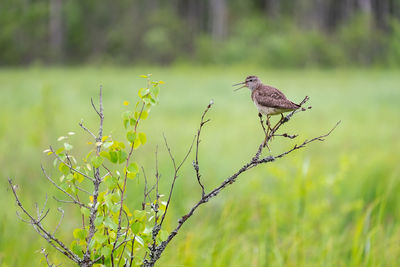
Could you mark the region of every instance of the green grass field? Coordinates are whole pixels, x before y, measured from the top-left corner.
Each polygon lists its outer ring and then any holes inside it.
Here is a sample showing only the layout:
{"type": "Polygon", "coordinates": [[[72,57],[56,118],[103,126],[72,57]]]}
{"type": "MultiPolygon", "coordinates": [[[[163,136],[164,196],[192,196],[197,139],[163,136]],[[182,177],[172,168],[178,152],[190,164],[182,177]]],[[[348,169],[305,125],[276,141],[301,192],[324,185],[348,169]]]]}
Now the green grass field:
{"type": "MultiPolygon", "coordinates": [[[[71,140],[77,155],[83,156],[89,139],[77,124],[82,119],[92,128],[96,127],[97,119],[90,105],[90,97],[97,97],[99,85],[104,87],[105,122],[106,132],[118,137],[122,127],[120,116],[124,100],[134,101],[137,97],[137,90],[144,85],[138,74],[153,73],[154,79],[166,81],[160,94],[160,105],[154,108],[142,126],[147,135],[148,143],[138,151],[136,160],[146,168],[148,175],[154,174],[154,150],[159,145],[162,191],[166,193],[171,179],[172,167],[162,141],[162,132],[166,135],[174,154],[179,159],[183,157],[197,129],[202,112],[212,98],[215,104],[209,115],[211,121],[204,129],[200,152],[201,169],[206,188],[211,189],[235,171],[252,156],[263,138],[255,107],[250,99],[248,89],[232,93],[232,84],[241,81],[249,74],[258,75],[265,83],[278,87],[294,102],[300,102],[306,94],[311,97],[312,110],[299,114],[283,128],[284,132],[300,134],[296,140],[274,139],[270,153],[276,154],[305,139],[325,133],[340,119],[341,124],[325,142],[311,144],[305,149],[295,152],[276,162],[253,169],[241,177],[213,200],[199,209],[168,248],[157,266],[397,266],[400,258],[400,76],[398,71],[370,70],[301,70],[275,71],[250,68],[185,67],[163,68],[56,68],[0,69],[0,175],[1,179],[0,208],[0,266],[44,266],[40,247],[48,247],[52,262],[72,265],[62,255],[47,246],[31,227],[19,221],[15,213],[16,206],[6,180],[10,176],[19,186],[18,191],[24,204],[33,210],[35,202],[42,203],[48,193],[51,213],[45,224],[54,228],[58,221],[57,204],[51,197],[57,192],[42,176],[40,168],[42,162],[52,174],[51,164],[52,160],[41,152],[50,145],[58,146],[57,137],[72,131],[77,133],[71,140]]],[[[167,224],[169,230],[173,229],[177,220],[201,195],[191,163],[192,154],[179,179],[167,224]]],[[[66,215],[58,235],[69,243],[72,235],[72,229],[80,223],[75,209],[64,204],[66,215]]],[[[128,204],[135,205],[142,199],[141,178],[129,184],[128,204]]]]}

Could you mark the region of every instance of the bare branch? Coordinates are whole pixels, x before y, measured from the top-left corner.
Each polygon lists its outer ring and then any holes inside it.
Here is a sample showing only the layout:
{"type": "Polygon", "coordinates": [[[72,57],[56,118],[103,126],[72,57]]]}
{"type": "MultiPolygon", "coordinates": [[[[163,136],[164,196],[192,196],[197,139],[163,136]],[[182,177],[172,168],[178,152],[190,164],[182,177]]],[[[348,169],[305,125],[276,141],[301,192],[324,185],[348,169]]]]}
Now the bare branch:
{"type": "MultiPolygon", "coordinates": [[[[168,144],[167,140],[164,134],[163,133],[164,141],[165,145],[167,149],[171,160],[173,164],[174,170],[174,175],[173,180],[171,185],[169,194],[165,210],[161,218],[161,221],[159,225],[161,227],[166,216],[171,199],[172,195],[176,180],[178,177],[178,170],[176,164],[175,159],[168,144]]],[[[158,232],[157,230],[155,236],[153,236],[154,239],[158,232]]],[[[158,191],[157,193],[157,199],[158,197],[158,191]]]]}
{"type": "Polygon", "coordinates": [[[185,163],[193,148],[194,143],[196,138],[196,136],[194,136],[193,140],[186,154],[182,160],[179,164],[177,168],[177,172],[178,172],[184,163],[185,163]]]}
{"type": "MultiPolygon", "coordinates": [[[[93,101],[93,98],[91,98],[91,102],[92,106],[95,111],[99,116],[100,118],[101,116],[101,115],[99,111],[97,109],[93,101]]],[[[102,86],[100,86],[100,90],[102,90],[102,86]]]]}
{"type": "Polygon", "coordinates": [[[92,194],[88,191],[82,188],[75,184],[74,185],[75,187],[82,192],[86,193],[87,194],[91,195],[92,194]]]}
{"type": "Polygon", "coordinates": [[[19,199],[14,186],[12,183],[11,179],[8,179],[9,184],[11,188],[17,204],[22,211],[26,214],[30,221],[30,223],[33,227],[43,238],[47,240],[47,242],[60,252],[76,263],[80,263],[80,258],[75,254],[62,242],[53,235],[46,230],[44,228],[40,222],[40,221],[35,219],[23,206],[19,199]]]}
{"type": "Polygon", "coordinates": [[[57,202],[64,203],[75,204],[75,202],[73,201],[58,199],[57,197],[53,196],[53,199],[57,201],[57,202]]]}
{"type": "Polygon", "coordinates": [[[142,165],[142,170],[144,178],[144,198],[142,204],[142,210],[145,210],[145,206],[147,202],[146,200],[149,199],[149,202],[152,202],[150,195],[150,194],[155,188],[157,184],[158,183],[153,184],[153,185],[149,190],[148,187],[148,182],[147,177],[145,171],[145,170],[142,165]]]}
{"type": "Polygon", "coordinates": [[[195,160],[192,164],[195,170],[196,174],[197,180],[201,188],[202,192],[202,198],[205,194],[205,190],[204,186],[201,181],[200,167],[199,164],[199,156],[198,158],[199,151],[200,137],[202,128],[206,123],[210,121],[209,119],[205,121],[204,120],[205,116],[209,110],[212,106],[213,105],[213,101],[210,101],[210,102],[207,106],[201,117],[200,125],[197,132],[196,144],[195,155],[195,160]]]}
{"type": "MultiPolygon", "coordinates": [[[[309,140],[305,140],[302,144],[298,145],[296,144],[293,148],[274,157],[274,159],[276,159],[281,158],[292,152],[301,148],[303,148],[308,144],[315,141],[322,141],[326,140],[324,138],[328,137],[337,127],[341,122],[342,121],[338,121],[332,129],[327,133],[326,134],[315,137],[309,140]]],[[[263,163],[271,161],[271,160],[268,159],[271,157],[266,157],[268,158],[264,158],[258,161],[258,163],[263,163]]]]}
{"type": "Polygon", "coordinates": [[[79,126],[85,131],[88,133],[95,139],[97,138],[95,134],[91,132],[88,128],[83,125],[83,121],[81,121],[80,123],[79,121],[79,126]]]}
{"type": "MultiPolygon", "coordinates": [[[[87,246],[86,251],[84,254],[82,262],[87,266],[91,266],[92,264],[90,246],[91,241],[95,233],[96,229],[94,222],[98,209],[97,200],[98,202],[99,188],[101,182],[100,169],[98,168],[94,168],[94,179],[92,179],[94,190],[92,195],[93,197],[93,202],[90,208],[89,223],[89,232],[87,238],[87,246]]],[[[103,135],[103,130],[104,116],[103,111],[102,90],[102,86],[100,86],[99,95],[99,111],[95,106],[91,98],[91,102],[94,109],[99,116],[100,120],[99,125],[98,135],[95,142],[101,142],[103,135]]],[[[97,157],[100,153],[101,149],[101,145],[96,147],[96,151],[97,157]]]]}
{"type": "Polygon", "coordinates": [[[52,267],[56,267],[61,265],[59,264],[60,265],[55,265],[51,263],[50,262],[48,258],[48,255],[45,249],[43,247],[40,252],[45,258],[47,265],[47,266],[52,267]]]}
{"type": "Polygon", "coordinates": [[[61,224],[62,221],[64,217],[64,210],[60,207],[59,206],[58,210],[61,214],[61,216],[59,222],[56,227],[53,233],[53,235],[55,235],[58,229],[61,224]]]}

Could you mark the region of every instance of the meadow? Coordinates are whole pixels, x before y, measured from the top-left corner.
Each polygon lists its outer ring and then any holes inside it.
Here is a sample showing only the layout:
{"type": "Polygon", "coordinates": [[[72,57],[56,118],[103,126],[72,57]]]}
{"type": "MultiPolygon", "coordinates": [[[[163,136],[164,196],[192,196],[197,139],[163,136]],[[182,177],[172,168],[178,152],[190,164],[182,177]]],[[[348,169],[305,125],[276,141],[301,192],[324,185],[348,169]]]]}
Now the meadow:
{"type": "MultiPolygon", "coordinates": [[[[157,266],[397,266],[400,258],[400,105],[400,76],[398,71],[373,69],[293,70],[274,70],[249,67],[197,67],[177,66],[172,68],[152,67],[133,68],[113,67],[46,68],[42,67],[0,69],[0,191],[0,266],[44,266],[40,248],[48,248],[51,260],[69,267],[70,262],[44,242],[30,226],[20,221],[15,213],[17,207],[7,183],[8,176],[19,185],[18,191],[24,204],[33,210],[35,201],[42,204],[47,193],[51,210],[45,224],[54,228],[58,221],[57,204],[51,196],[59,193],[44,179],[40,167],[41,163],[52,173],[52,159],[42,152],[51,144],[56,147],[61,145],[56,139],[70,131],[77,133],[71,139],[76,154],[83,157],[89,138],[77,124],[82,118],[90,128],[96,128],[97,118],[90,105],[90,97],[97,98],[99,86],[103,85],[105,112],[105,132],[118,136],[122,127],[121,114],[124,109],[123,101],[136,102],[138,89],[145,85],[139,74],[153,73],[154,79],[165,81],[160,93],[160,105],[154,108],[142,126],[147,135],[148,143],[137,151],[136,160],[146,169],[149,176],[154,175],[155,149],[158,144],[162,178],[161,191],[166,193],[172,177],[172,166],[162,140],[162,133],[166,135],[172,150],[178,159],[182,158],[190,145],[199,123],[201,114],[212,98],[215,104],[208,116],[212,121],[204,128],[200,152],[201,171],[207,189],[211,189],[237,170],[253,155],[263,138],[256,110],[246,89],[233,93],[231,85],[242,81],[249,74],[258,75],[262,81],[281,89],[292,101],[299,102],[308,94],[312,109],[297,115],[283,128],[283,132],[300,135],[294,140],[275,138],[271,146],[271,154],[275,155],[306,139],[325,133],[341,120],[340,126],[323,142],[314,143],[275,162],[261,166],[246,173],[214,199],[199,209],[168,247],[157,266]]],[[[166,227],[170,230],[175,226],[177,218],[190,208],[200,196],[200,191],[191,162],[194,157],[192,153],[179,178],[166,227]]],[[[58,235],[69,243],[72,239],[72,229],[80,223],[77,211],[64,203],[65,216],[58,235]]],[[[139,178],[129,184],[128,205],[139,205],[142,198],[143,179],[139,178]]]]}

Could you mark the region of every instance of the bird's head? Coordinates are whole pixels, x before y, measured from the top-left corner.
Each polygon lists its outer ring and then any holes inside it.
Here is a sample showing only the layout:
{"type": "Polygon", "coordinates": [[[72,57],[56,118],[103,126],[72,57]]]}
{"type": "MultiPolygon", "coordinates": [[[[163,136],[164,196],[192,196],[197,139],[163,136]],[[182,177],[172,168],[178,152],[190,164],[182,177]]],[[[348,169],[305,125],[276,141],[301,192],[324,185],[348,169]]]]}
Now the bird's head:
{"type": "Polygon", "coordinates": [[[260,79],[256,76],[253,75],[246,77],[245,81],[237,84],[235,84],[232,86],[244,85],[240,87],[236,89],[235,90],[235,91],[240,89],[244,87],[246,87],[250,89],[252,91],[261,83],[260,79]]]}

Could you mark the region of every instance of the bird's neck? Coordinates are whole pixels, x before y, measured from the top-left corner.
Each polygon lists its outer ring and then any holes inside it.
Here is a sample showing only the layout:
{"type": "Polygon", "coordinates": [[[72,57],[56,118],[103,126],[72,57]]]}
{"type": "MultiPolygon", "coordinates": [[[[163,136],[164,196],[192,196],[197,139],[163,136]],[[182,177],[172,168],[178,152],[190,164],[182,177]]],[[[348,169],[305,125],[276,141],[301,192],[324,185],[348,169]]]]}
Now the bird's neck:
{"type": "Polygon", "coordinates": [[[249,87],[249,88],[252,92],[257,89],[263,86],[263,84],[262,83],[258,83],[254,85],[249,87]]]}

